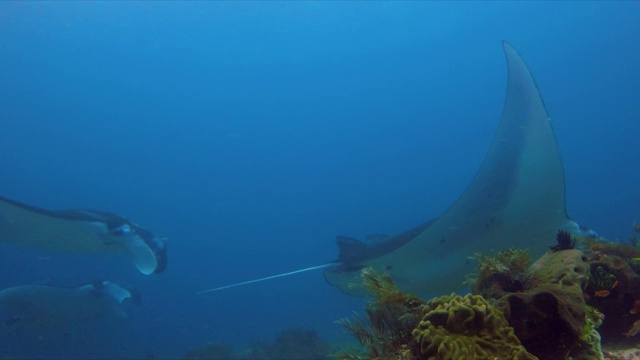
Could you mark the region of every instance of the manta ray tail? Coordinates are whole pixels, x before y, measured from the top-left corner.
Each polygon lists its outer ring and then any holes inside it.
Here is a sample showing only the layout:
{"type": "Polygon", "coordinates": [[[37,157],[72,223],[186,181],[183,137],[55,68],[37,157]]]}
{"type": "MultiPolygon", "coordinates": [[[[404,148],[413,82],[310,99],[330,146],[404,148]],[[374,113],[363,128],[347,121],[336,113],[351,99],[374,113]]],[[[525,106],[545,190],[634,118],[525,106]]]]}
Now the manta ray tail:
{"type": "Polygon", "coordinates": [[[293,271],[261,278],[242,282],[224,286],[206,290],[200,291],[199,290],[198,294],[203,294],[222,290],[235,287],[247,285],[254,283],[270,280],[282,277],[285,277],[309,271],[321,269],[331,266],[335,266],[335,262],[331,262],[324,264],[310,267],[293,271]]]}

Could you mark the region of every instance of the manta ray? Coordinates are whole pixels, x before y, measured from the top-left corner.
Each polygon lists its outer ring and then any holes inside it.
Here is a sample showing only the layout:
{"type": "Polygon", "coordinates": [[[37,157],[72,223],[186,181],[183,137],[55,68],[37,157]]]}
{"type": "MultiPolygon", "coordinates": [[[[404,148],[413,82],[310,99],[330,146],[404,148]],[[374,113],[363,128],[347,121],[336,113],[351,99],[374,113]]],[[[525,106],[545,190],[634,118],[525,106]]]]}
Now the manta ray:
{"type": "Polygon", "coordinates": [[[123,252],[130,255],[139,271],[145,274],[160,273],[165,269],[167,262],[167,248],[165,242],[146,229],[118,215],[94,210],[74,210],[52,211],[25,204],[5,198],[0,197],[0,241],[29,246],[47,250],[55,250],[67,252],[95,252],[112,253],[123,252]]]}
{"type": "Polygon", "coordinates": [[[465,277],[474,271],[475,263],[470,257],[477,253],[486,254],[493,250],[505,250],[512,247],[528,248],[532,256],[542,255],[555,241],[556,234],[560,230],[584,236],[595,236],[592,231],[579,225],[568,216],[565,205],[565,183],[563,165],[548,113],[533,77],[525,62],[512,45],[504,40],[503,45],[508,67],[507,93],[501,118],[491,146],[476,175],[458,199],[438,218],[428,221],[398,235],[366,242],[341,236],[336,239],[340,254],[336,260],[317,266],[199,292],[205,293],[322,268],[327,281],[343,292],[352,295],[365,295],[365,290],[360,284],[360,270],[366,266],[388,274],[402,291],[418,295],[432,295],[464,290],[465,277]]]}
{"type": "Polygon", "coordinates": [[[25,329],[43,329],[90,321],[103,317],[113,315],[126,318],[126,314],[120,306],[125,300],[130,299],[134,301],[138,300],[137,295],[115,283],[107,281],[103,281],[72,288],[68,288],[40,285],[23,285],[0,290],[0,329],[4,333],[25,329]]]}

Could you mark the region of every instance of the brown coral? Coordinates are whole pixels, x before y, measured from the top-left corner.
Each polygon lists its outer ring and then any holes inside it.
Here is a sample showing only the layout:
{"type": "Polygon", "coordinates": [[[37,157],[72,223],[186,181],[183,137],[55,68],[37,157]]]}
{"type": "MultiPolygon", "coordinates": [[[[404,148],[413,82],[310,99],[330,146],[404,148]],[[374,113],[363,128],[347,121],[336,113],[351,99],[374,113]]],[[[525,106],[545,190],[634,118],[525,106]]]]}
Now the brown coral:
{"type": "Polygon", "coordinates": [[[513,327],[517,336],[528,351],[542,359],[565,359],[577,345],[582,336],[586,318],[584,301],[581,293],[557,284],[543,285],[524,292],[512,294],[505,297],[498,306],[509,320],[509,324],[513,327]]]}
{"type": "Polygon", "coordinates": [[[472,358],[483,359],[495,358],[506,359],[537,359],[525,350],[502,314],[481,297],[469,294],[463,297],[454,294],[430,300],[424,307],[426,314],[412,334],[420,346],[420,358],[435,359],[468,359],[472,358]]]}
{"type": "Polygon", "coordinates": [[[555,252],[548,252],[530,266],[525,275],[524,286],[524,291],[509,295],[502,300],[499,307],[508,319],[516,334],[528,351],[541,358],[548,359],[563,359],[573,352],[593,346],[582,341],[586,320],[586,308],[583,294],[583,290],[588,280],[590,266],[585,255],[582,251],[572,249],[555,252]]]}
{"type": "Polygon", "coordinates": [[[518,279],[521,289],[500,287],[499,291],[487,292],[487,289],[497,289],[486,287],[472,287],[473,291],[482,290],[481,295],[492,295],[497,308],[502,311],[524,347],[533,355],[546,359],[565,359],[568,355],[598,353],[599,348],[594,337],[585,336],[586,323],[585,304],[583,292],[590,275],[590,265],[586,256],[579,250],[570,249],[546,253],[525,271],[508,271],[508,275],[518,279]]]}

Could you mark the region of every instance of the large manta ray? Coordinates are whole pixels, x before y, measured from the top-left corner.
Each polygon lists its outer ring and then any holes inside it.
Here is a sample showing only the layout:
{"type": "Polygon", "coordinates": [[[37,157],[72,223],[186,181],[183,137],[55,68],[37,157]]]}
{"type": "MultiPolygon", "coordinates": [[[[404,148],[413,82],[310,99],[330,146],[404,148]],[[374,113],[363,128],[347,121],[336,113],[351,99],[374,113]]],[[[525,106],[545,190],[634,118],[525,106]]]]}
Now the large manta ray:
{"type": "Polygon", "coordinates": [[[556,233],[561,230],[588,235],[595,234],[568,218],[565,207],[565,186],[563,166],[547,111],[532,75],[523,59],[508,42],[502,42],[508,65],[508,85],[502,116],[490,149],[473,180],[457,201],[438,218],[420,225],[396,236],[379,241],[365,242],[338,236],[339,258],[329,263],[287,273],[199,292],[209,292],[326,267],[324,274],[327,281],[345,293],[352,295],[364,295],[366,290],[360,284],[360,270],[365,267],[388,272],[402,291],[420,295],[447,293],[463,289],[465,276],[473,272],[475,264],[470,258],[476,253],[488,253],[492,250],[503,250],[514,246],[528,248],[533,256],[539,256],[554,243],[556,233]]]}
{"type": "Polygon", "coordinates": [[[115,253],[122,252],[130,255],[139,271],[145,274],[160,273],[165,269],[167,262],[167,250],[165,242],[146,229],[118,215],[94,210],[74,210],[52,211],[25,204],[12,200],[0,197],[0,241],[35,247],[46,250],[54,250],[68,252],[92,252],[115,253]]]}

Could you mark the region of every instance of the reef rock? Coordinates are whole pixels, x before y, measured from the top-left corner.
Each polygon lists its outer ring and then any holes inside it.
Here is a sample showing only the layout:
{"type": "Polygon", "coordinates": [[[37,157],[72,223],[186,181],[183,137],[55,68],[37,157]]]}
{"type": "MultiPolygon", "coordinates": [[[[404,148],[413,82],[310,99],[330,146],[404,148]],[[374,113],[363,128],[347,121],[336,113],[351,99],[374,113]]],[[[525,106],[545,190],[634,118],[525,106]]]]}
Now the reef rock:
{"type": "Polygon", "coordinates": [[[587,307],[585,303],[583,291],[589,278],[590,266],[587,258],[581,250],[570,249],[553,252],[548,252],[528,268],[522,280],[522,291],[507,294],[497,302],[497,306],[503,311],[518,338],[529,352],[542,359],[562,359],[580,353],[597,353],[593,348],[599,346],[594,341],[587,323],[587,307]]]}
{"type": "Polygon", "coordinates": [[[555,252],[548,252],[531,265],[525,274],[524,289],[533,289],[541,285],[556,284],[582,294],[582,289],[586,285],[590,267],[588,260],[582,251],[574,249],[555,252]]]}
{"type": "Polygon", "coordinates": [[[579,342],[583,334],[586,318],[585,305],[581,290],[577,292],[570,287],[554,284],[549,285],[541,285],[533,289],[522,292],[510,294],[501,300],[498,306],[509,320],[509,324],[513,327],[515,334],[529,352],[542,359],[565,359],[579,342]]]}

